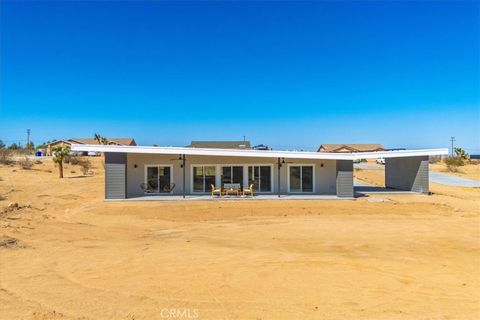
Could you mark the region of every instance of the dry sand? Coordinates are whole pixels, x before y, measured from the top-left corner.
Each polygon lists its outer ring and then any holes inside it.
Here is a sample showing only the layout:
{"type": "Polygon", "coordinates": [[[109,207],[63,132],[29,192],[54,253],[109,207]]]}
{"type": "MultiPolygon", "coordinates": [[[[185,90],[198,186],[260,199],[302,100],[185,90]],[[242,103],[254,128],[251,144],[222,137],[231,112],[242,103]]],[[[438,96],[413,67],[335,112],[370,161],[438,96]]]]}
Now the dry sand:
{"type": "MultiPolygon", "coordinates": [[[[103,202],[103,167],[97,162],[94,176],[78,177],[80,170],[67,167],[65,179],[59,179],[51,162],[25,170],[16,167],[0,166],[0,194],[7,197],[0,206],[0,319],[335,319],[480,319],[480,271],[479,190],[431,185],[435,195],[378,195],[359,198],[355,201],[269,201],[141,202],[103,202]],[[11,202],[18,202],[19,208],[4,209],[11,202]],[[171,310],[180,312],[173,318],[171,310]]],[[[364,169],[356,174],[359,178],[381,183],[381,173],[364,169]]]]}

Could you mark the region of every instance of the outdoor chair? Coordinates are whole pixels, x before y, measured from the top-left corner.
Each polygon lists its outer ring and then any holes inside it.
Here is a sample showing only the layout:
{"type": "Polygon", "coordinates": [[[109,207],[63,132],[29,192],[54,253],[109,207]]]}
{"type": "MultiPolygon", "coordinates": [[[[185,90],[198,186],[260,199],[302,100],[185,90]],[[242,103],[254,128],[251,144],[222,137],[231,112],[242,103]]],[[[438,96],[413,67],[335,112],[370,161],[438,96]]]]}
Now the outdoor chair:
{"type": "Polygon", "coordinates": [[[244,197],[248,195],[250,195],[253,199],[254,193],[254,185],[252,184],[250,184],[249,188],[245,188],[244,186],[243,191],[243,197],[244,197]]]}
{"type": "Polygon", "coordinates": [[[213,198],[215,194],[218,194],[219,198],[220,197],[222,196],[222,192],[221,187],[217,188],[212,184],[211,185],[211,198],[213,198]]]}
{"type": "Polygon", "coordinates": [[[171,184],[164,186],[163,191],[163,192],[167,193],[171,193],[174,189],[175,187],[175,183],[171,183],[171,184]]]}
{"type": "Polygon", "coordinates": [[[154,190],[149,184],[145,183],[141,183],[140,186],[144,193],[153,193],[154,191],[154,190]]]}

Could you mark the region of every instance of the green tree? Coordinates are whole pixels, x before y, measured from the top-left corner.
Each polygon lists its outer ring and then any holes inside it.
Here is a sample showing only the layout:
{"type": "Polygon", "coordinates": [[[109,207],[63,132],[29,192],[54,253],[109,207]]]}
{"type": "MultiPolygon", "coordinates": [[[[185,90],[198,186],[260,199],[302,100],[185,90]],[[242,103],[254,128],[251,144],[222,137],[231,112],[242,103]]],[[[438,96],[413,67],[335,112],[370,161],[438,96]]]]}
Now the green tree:
{"type": "Polygon", "coordinates": [[[12,143],[8,148],[12,150],[16,150],[20,148],[19,147],[16,143],[12,143]]]}
{"type": "Polygon", "coordinates": [[[96,133],[94,135],[94,139],[100,144],[104,145],[108,145],[108,139],[96,133]]]}
{"type": "Polygon", "coordinates": [[[59,169],[59,177],[63,179],[63,165],[65,158],[69,156],[70,152],[70,147],[66,146],[57,146],[53,148],[53,162],[57,164],[59,169]]]}
{"type": "Polygon", "coordinates": [[[3,141],[1,139],[0,142],[0,149],[6,148],[5,147],[5,145],[3,141]]]}
{"type": "Polygon", "coordinates": [[[34,150],[35,146],[33,141],[29,141],[29,142],[25,147],[25,149],[30,150],[34,150]]]}
{"type": "Polygon", "coordinates": [[[463,149],[459,147],[455,147],[454,150],[456,157],[457,157],[463,160],[468,160],[470,157],[468,153],[463,149]]]}

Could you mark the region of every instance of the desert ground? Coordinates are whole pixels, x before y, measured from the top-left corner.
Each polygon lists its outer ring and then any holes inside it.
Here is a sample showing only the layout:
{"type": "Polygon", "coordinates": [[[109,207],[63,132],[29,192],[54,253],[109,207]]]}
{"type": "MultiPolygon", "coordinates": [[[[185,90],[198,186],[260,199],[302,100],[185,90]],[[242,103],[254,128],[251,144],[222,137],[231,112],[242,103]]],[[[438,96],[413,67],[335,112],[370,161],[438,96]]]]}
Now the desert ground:
{"type": "MultiPolygon", "coordinates": [[[[15,165],[0,165],[0,255],[0,319],[341,319],[480,319],[480,189],[430,185],[434,195],[396,194],[369,195],[352,200],[298,201],[103,202],[103,168],[99,158],[94,160],[93,175],[82,176],[79,166],[66,166],[64,179],[60,179],[50,159],[27,170],[15,165]]],[[[355,172],[357,179],[381,185],[383,177],[378,170],[359,170],[355,172]]]]}

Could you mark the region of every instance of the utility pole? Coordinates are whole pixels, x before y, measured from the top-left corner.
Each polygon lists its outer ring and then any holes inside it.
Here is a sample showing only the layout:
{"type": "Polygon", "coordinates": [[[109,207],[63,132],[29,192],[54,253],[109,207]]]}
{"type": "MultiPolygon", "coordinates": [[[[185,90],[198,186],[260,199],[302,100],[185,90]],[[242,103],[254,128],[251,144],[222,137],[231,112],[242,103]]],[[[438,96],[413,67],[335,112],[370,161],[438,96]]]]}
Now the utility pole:
{"type": "Polygon", "coordinates": [[[454,152],[454,141],[456,141],[455,137],[451,137],[450,139],[451,143],[451,155],[453,158],[454,152]]]}
{"type": "Polygon", "coordinates": [[[26,130],[27,136],[27,142],[26,147],[28,150],[29,146],[30,138],[31,130],[29,129],[26,130]]]}

